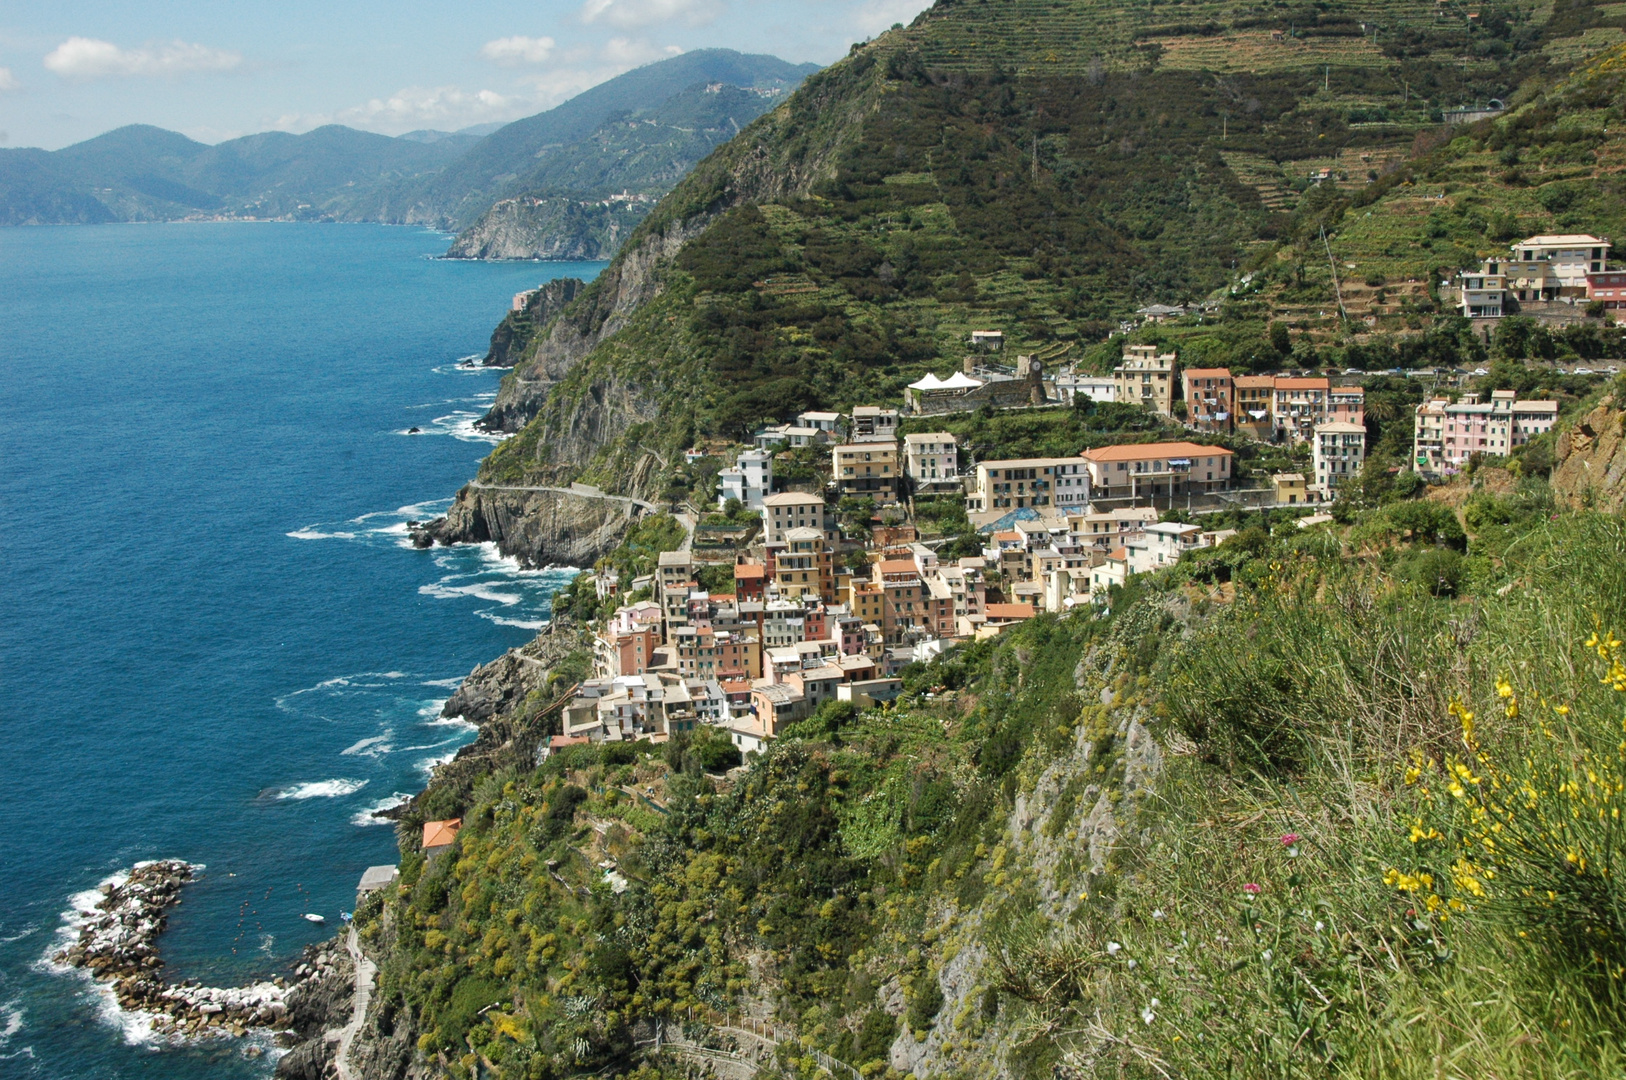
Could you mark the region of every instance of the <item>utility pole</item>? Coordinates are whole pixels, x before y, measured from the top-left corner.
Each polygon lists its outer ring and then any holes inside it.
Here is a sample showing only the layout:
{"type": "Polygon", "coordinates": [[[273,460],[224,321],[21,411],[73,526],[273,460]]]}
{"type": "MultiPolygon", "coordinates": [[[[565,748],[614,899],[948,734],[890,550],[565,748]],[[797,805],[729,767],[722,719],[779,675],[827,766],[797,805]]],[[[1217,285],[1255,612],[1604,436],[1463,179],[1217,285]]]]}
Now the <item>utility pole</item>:
{"type": "Polygon", "coordinates": [[[1348,324],[1348,314],[1343,301],[1336,267],[1324,227],[1320,228],[1320,233],[1328,259],[1336,296],[1340,311],[1345,323],[1348,324]]]}
{"type": "Polygon", "coordinates": [[[1324,68],[1324,91],[1330,91],[1330,65],[1326,65],[1324,68]]]}

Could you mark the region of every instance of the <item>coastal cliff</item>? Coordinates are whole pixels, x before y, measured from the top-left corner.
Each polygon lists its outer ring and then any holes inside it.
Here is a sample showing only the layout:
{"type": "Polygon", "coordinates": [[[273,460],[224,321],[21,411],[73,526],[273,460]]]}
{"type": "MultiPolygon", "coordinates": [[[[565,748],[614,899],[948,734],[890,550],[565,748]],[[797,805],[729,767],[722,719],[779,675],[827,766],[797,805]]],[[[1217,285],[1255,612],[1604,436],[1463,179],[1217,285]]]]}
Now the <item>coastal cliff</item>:
{"type": "Polygon", "coordinates": [[[546,330],[559,315],[585,288],[584,283],[574,278],[555,278],[546,282],[528,296],[521,310],[509,312],[493,331],[487,353],[480,364],[487,367],[513,367],[525,354],[535,337],[546,330]]]}
{"type": "Polygon", "coordinates": [[[446,256],[452,258],[492,260],[551,260],[590,261],[610,258],[650,209],[648,204],[592,201],[565,196],[528,196],[499,200],[472,225],[457,236],[446,256]]]}
{"type": "Polygon", "coordinates": [[[460,490],[446,516],[412,526],[413,543],[421,547],[442,544],[493,542],[505,556],[517,558],[523,567],[538,568],[554,565],[588,567],[613,548],[640,508],[633,501],[578,493],[563,489],[486,487],[474,482],[460,490]]]}
{"type": "Polygon", "coordinates": [[[674,226],[642,237],[608,266],[594,282],[572,297],[577,301],[568,306],[513,359],[514,369],[503,380],[495,403],[478,425],[487,431],[517,433],[542,409],[551,390],[604,342],[626,326],[631,315],[660,291],[657,267],[704,227],[704,221],[674,226]]]}

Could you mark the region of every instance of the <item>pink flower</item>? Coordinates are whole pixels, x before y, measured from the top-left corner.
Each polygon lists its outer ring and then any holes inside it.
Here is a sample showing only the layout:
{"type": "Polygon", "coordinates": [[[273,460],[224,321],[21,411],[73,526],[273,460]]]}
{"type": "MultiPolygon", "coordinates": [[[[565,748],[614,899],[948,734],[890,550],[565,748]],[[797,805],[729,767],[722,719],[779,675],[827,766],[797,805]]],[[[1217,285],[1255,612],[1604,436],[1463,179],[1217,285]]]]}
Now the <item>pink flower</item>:
{"type": "Polygon", "coordinates": [[[1255,883],[1247,883],[1242,886],[1244,891],[1251,895],[1258,895],[1262,890],[1261,886],[1255,883]]]}
{"type": "Polygon", "coordinates": [[[1300,838],[1299,834],[1293,833],[1288,833],[1280,836],[1280,842],[1285,846],[1291,846],[1297,843],[1300,838]]]}

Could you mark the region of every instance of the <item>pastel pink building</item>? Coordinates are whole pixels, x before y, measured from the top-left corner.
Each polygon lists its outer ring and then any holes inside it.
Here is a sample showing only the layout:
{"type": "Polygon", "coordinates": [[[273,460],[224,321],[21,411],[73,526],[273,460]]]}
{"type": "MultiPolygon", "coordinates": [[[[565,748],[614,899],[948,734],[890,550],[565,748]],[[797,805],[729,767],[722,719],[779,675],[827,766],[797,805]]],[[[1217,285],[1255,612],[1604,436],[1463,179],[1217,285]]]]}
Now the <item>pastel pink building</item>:
{"type": "Polygon", "coordinates": [[[1489,402],[1481,402],[1478,394],[1465,394],[1456,404],[1440,397],[1420,404],[1416,410],[1414,424],[1414,462],[1419,471],[1441,474],[1457,472],[1474,453],[1505,457],[1534,437],[1553,429],[1558,417],[1558,403],[1550,400],[1517,401],[1514,390],[1493,391],[1489,402]]]}

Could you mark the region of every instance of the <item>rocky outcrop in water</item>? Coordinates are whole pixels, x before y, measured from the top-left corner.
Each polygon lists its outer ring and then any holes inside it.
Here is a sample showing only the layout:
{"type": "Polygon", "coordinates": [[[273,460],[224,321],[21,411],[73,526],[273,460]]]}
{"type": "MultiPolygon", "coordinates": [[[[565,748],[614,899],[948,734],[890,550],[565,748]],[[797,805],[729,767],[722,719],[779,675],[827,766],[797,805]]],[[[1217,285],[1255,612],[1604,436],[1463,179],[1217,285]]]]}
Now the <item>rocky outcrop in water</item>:
{"type": "Polygon", "coordinates": [[[137,864],[125,878],[102,885],[103,898],[81,919],[77,941],[54,957],[58,962],[90,971],[99,982],[110,983],[121,1009],[151,1014],[154,1030],[162,1034],[245,1036],[250,1029],[277,1026],[289,1015],[289,990],[281,978],[238,988],[205,987],[191,980],[174,985],[165,981],[156,942],[166,926],[168,910],[180,901],[181,888],[194,877],[194,867],[178,859],[137,864]]]}
{"type": "Polygon", "coordinates": [[[552,565],[587,567],[614,548],[639,509],[630,502],[578,495],[566,490],[524,489],[468,485],[460,491],[446,516],[411,527],[413,542],[421,547],[441,544],[494,542],[503,554],[517,558],[523,566],[537,568],[552,565]]]}

